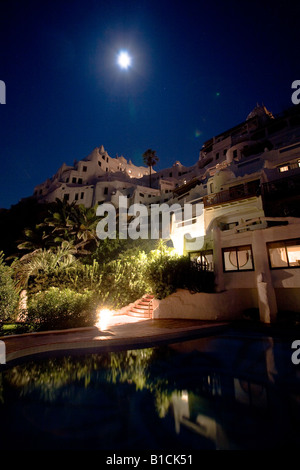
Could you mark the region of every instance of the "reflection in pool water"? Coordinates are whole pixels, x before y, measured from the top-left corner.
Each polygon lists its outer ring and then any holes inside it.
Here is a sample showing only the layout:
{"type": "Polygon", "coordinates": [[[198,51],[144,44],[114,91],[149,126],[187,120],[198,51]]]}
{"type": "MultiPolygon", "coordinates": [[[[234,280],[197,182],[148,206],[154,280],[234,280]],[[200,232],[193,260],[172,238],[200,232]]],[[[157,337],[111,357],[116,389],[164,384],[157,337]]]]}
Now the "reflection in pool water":
{"type": "Polygon", "coordinates": [[[0,375],[0,395],[1,449],[72,449],[153,450],[240,449],[294,449],[300,444],[300,368],[291,363],[291,341],[261,336],[240,336],[233,331],[216,337],[183,342],[154,348],[106,353],[89,353],[42,356],[2,367],[0,375]]]}

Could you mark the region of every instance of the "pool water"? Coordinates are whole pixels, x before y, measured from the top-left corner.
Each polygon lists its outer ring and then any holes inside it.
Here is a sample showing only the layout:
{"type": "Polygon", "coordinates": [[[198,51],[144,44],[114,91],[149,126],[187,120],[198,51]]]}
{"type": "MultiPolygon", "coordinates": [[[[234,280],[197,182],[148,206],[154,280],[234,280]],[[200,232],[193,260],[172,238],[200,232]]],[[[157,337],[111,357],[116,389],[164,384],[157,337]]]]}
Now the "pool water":
{"type": "Polygon", "coordinates": [[[207,449],[296,449],[300,443],[300,367],[291,362],[291,344],[293,339],[272,337],[232,330],[217,336],[176,343],[152,348],[118,351],[100,354],[94,351],[68,352],[36,356],[8,364],[0,369],[0,449],[57,450],[166,450],[187,451],[207,449]]]}

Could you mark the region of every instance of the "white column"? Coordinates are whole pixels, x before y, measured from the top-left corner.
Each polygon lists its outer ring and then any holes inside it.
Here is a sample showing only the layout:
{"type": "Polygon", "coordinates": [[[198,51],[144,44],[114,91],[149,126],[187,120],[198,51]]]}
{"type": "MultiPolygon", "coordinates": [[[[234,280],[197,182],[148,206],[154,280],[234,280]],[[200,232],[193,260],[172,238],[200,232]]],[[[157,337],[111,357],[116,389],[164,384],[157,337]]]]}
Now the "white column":
{"type": "Polygon", "coordinates": [[[260,320],[265,323],[270,323],[276,321],[277,309],[277,305],[275,292],[272,281],[269,265],[266,243],[264,237],[263,230],[253,230],[252,247],[253,253],[257,287],[258,301],[260,320]]]}

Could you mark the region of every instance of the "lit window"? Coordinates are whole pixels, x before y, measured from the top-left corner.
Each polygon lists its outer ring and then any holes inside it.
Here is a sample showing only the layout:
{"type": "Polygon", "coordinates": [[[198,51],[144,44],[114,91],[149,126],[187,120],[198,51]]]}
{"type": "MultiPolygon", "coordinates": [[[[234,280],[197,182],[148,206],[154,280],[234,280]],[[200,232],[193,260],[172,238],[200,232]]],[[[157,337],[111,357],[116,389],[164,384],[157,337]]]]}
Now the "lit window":
{"type": "Polygon", "coordinates": [[[289,166],[288,165],[284,165],[284,166],[279,167],[279,171],[281,172],[285,172],[289,170],[289,166]]]}
{"type": "Polygon", "coordinates": [[[189,254],[190,260],[198,269],[205,270],[213,271],[213,251],[211,250],[207,250],[209,251],[191,252],[189,254]]]}
{"type": "Polygon", "coordinates": [[[253,262],[252,250],[251,245],[245,245],[247,246],[242,246],[226,248],[222,249],[223,253],[224,271],[226,272],[233,271],[245,271],[254,269],[253,262]]]}
{"type": "Polygon", "coordinates": [[[269,243],[267,244],[269,256],[270,266],[272,268],[281,268],[300,267],[300,239],[296,239],[292,240],[289,240],[269,243]]]}

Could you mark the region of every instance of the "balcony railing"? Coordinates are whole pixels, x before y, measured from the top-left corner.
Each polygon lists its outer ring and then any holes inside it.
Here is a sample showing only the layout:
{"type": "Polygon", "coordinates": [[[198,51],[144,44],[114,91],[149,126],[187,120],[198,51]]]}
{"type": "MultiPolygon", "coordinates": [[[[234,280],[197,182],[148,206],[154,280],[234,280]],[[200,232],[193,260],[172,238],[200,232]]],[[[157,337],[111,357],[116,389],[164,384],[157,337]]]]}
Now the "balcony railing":
{"type": "Polygon", "coordinates": [[[219,192],[208,195],[203,198],[204,208],[222,204],[227,203],[233,201],[245,199],[251,197],[258,196],[259,192],[259,187],[255,184],[252,185],[248,184],[242,184],[219,192]]]}

